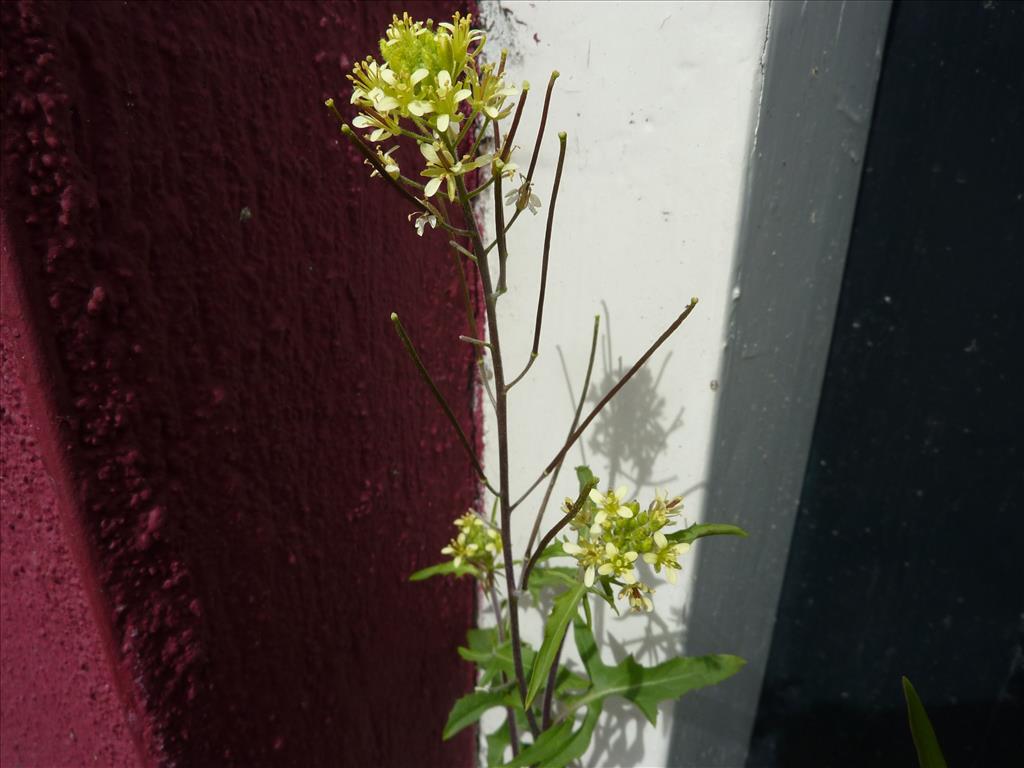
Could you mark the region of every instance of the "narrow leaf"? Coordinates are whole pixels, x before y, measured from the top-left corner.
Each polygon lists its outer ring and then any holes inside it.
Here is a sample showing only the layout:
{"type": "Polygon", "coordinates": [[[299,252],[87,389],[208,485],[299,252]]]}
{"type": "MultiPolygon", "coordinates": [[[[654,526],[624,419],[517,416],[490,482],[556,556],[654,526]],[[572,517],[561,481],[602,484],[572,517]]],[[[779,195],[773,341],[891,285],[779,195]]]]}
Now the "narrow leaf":
{"type": "Polygon", "coordinates": [[[521,768],[538,763],[546,768],[562,768],[583,755],[589,746],[593,732],[602,710],[598,704],[589,708],[583,722],[578,730],[572,731],[574,721],[570,719],[541,734],[535,743],[522,751],[518,756],[504,768],[521,768]]]}
{"type": "Polygon", "coordinates": [[[928,715],[916,691],[909,680],[904,676],[901,680],[907,706],[909,723],[912,737],[914,742],[920,768],[948,768],[928,715]]]}
{"type": "Polygon", "coordinates": [[[570,623],[576,615],[579,602],[586,590],[582,583],[577,582],[575,586],[556,598],[552,612],[545,626],[544,639],[534,664],[527,689],[526,707],[530,706],[543,687],[560,645],[570,623]]]}
{"type": "Polygon", "coordinates": [[[506,693],[503,689],[493,691],[475,692],[458,699],[452,709],[442,734],[442,739],[447,740],[466,727],[479,720],[486,711],[497,706],[501,706],[506,693]]]}
{"type": "Polygon", "coordinates": [[[409,581],[420,581],[428,579],[435,576],[444,575],[454,575],[458,577],[466,575],[478,576],[477,568],[467,565],[454,566],[453,562],[448,562],[440,563],[417,571],[410,575],[409,581]]]}
{"type": "Polygon", "coordinates": [[[728,524],[694,524],[683,530],[676,531],[666,536],[669,541],[676,543],[690,543],[702,537],[720,535],[734,535],[742,537],[748,537],[747,531],[737,526],[728,524]]]}

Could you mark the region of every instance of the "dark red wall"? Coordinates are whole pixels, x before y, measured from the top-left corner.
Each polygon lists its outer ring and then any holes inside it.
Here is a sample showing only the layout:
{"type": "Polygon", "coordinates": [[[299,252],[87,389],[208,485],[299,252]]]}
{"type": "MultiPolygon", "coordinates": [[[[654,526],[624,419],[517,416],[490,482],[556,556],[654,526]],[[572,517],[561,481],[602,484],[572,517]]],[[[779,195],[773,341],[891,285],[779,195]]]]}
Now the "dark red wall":
{"type": "MultiPolygon", "coordinates": [[[[14,610],[59,613],[93,602],[95,631],[72,620],[54,620],[54,633],[94,637],[87,650],[56,640],[52,673],[3,678],[3,764],[52,732],[53,696],[30,698],[6,685],[56,687],[81,662],[100,673],[97,648],[106,648],[144,763],[172,765],[469,765],[475,749],[469,735],[443,745],[439,734],[450,702],[470,684],[469,669],[453,654],[474,614],[469,584],[407,584],[408,572],[436,561],[453,516],[476,500],[477,485],[460,449],[393,336],[388,313],[399,310],[466,429],[477,434],[469,348],[455,341],[462,328],[458,284],[440,235],[419,240],[381,181],[371,182],[321,107],[326,95],[345,96],[344,75],[353,60],[371,51],[396,5],[345,3],[4,3],[3,7],[3,210],[8,252],[4,279],[17,283],[4,313],[25,326],[22,382],[59,501],[60,540],[38,537],[39,495],[32,481],[4,496],[39,543],[38,555],[56,567],[70,545],[84,588],[45,606],[4,567],[4,598],[14,610]]],[[[117,704],[110,698],[73,710],[96,724],[79,757],[99,748],[126,762],[117,704]]],[[[3,668],[21,665],[31,623],[4,620],[3,668]]],[[[413,9],[417,15],[445,16],[452,6],[434,2],[413,9]]],[[[23,566],[30,545],[10,555],[23,566]]]]}

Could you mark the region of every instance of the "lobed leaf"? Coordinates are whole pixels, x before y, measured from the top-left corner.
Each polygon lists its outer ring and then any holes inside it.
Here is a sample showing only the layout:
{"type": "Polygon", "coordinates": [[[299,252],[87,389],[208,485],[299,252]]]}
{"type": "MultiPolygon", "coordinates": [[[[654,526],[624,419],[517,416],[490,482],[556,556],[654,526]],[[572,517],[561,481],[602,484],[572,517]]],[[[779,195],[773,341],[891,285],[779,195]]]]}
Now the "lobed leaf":
{"type": "Polygon", "coordinates": [[[579,484],[579,490],[582,491],[587,485],[592,483],[596,488],[599,483],[599,479],[595,477],[589,467],[585,465],[582,465],[575,468],[576,473],[579,484]]]}
{"type": "Polygon", "coordinates": [[[584,706],[600,706],[605,698],[612,695],[620,696],[634,703],[652,724],[656,724],[658,703],[675,699],[690,691],[718,683],[736,673],[746,663],[743,659],[730,655],[713,655],[697,657],[678,657],[652,667],[641,666],[631,655],[618,665],[612,666],[602,663],[592,631],[585,623],[577,620],[574,624],[574,633],[578,650],[593,684],[590,690],[569,703],[570,712],[584,706]]]}
{"type": "Polygon", "coordinates": [[[737,526],[728,524],[694,524],[685,529],[668,534],[665,538],[674,543],[690,543],[702,537],[718,535],[734,535],[746,538],[748,534],[745,530],[737,526]]]}

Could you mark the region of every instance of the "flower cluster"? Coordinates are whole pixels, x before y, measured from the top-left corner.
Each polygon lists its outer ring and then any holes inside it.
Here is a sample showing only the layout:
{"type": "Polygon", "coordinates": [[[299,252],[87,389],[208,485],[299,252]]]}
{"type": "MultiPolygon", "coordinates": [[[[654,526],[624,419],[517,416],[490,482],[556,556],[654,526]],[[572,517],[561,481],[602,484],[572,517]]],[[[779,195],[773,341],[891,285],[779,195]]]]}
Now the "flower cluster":
{"type": "MultiPolygon", "coordinates": [[[[648,612],[654,608],[649,596],[654,589],[639,580],[634,568],[637,561],[642,560],[660,574],[664,570],[668,582],[675,583],[681,566],[678,558],[690,549],[688,543],[672,543],[662,530],[682,511],[682,497],[670,498],[660,490],[646,510],[642,511],[637,501],[627,501],[627,488],[621,488],[603,493],[593,489],[582,508],[570,523],[576,533],[577,541],[563,541],[562,549],[575,558],[584,572],[584,582],[589,588],[599,576],[624,587],[619,593],[620,599],[627,599],[634,610],[648,612]]],[[[566,498],[564,511],[569,512],[574,502],[566,498]]]]}
{"type": "Polygon", "coordinates": [[[483,575],[493,573],[496,567],[496,559],[503,548],[500,531],[487,523],[473,512],[470,511],[455,520],[454,524],[460,533],[441,550],[442,554],[452,557],[453,564],[457,568],[465,564],[475,567],[483,575]]]}
{"type": "MultiPolygon", "coordinates": [[[[433,196],[444,180],[450,200],[455,196],[454,178],[492,162],[493,156],[476,156],[475,147],[461,156],[458,147],[467,132],[459,130],[463,120],[474,121],[479,114],[490,120],[505,119],[513,110],[507,99],[517,94],[517,89],[506,84],[499,67],[476,61],[486,39],[483,31],[471,27],[472,17],[454,13],[451,23],[416,22],[407,15],[395,16],[380,44],[381,63],[371,56],[357,63],[348,77],[353,86],[351,101],[360,111],[351,123],[355,128],[367,131],[366,138],[374,143],[398,136],[411,137],[418,142],[427,163],[422,175],[429,178],[424,190],[425,197],[433,196]]],[[[393,179],[399,176],[398,163],[390,158],[393,148],[386,151],[377,152],[391,163],[386,166],[393,179]]]]}

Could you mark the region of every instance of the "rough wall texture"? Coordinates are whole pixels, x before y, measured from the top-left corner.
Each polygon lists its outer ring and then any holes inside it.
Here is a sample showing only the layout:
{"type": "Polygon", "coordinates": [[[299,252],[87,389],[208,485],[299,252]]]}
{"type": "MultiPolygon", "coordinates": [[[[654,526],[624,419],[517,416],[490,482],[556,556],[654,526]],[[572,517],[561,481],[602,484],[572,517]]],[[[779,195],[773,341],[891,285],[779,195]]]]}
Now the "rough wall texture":
{"type": "MultiPolygon", "coordinates": [[[[0,569],[0,615],[2,663],[0,667],[0,695],[2,724],[0,762],[5,766],[53,766],[92,765],[118,768],[137,765],[136,752],[111,675],[106,650],[58,515],[58,500],[50,476],[45,470],[28,399],[30,389],[20,377],[17,368],[28,369],[27,360],[18,365],[25,334],[16,312],[6,313],[19,305],[15,296],[4,296],[4,316],[0,331],[0,569]]],[[[9,288],[9,275],[3,274],[4,288],[9,288]]]]}
{"type": "MultiPolygon", "coordinates": [[[[26,376],[46,466],[55,479],[65,540],[71,541],[144,763],[167,765],[410,765],[469,764],[472,737],[439,741],[448,703],[471,681],[453,653],[473,615],[469,585],[406,584],[407,573],[435,561],[453,513],[475,502],[478,487],[447,425],[417,380],[390,328],[389,311],[399,310],[449,400],[475,434],[469,351],[454,340],[461,329],[458,284],[438,235],[424,248],[381,183],[372,183],[319,106],[326,95],[341,95],[349,62],[370,51],[394,8],[384,3],[24,3],[3,5],[3,208],[11,274],[35,360],[26,376]]],[[[94,646],[84,653],[73,639],[90,634],[69,617],[55,624],[55,667],[45,676],[26,675],[3,695],[3,763],[18,764],[14,743],[48,738],[53,705],[16,686],[58,687],[83,662],[99,667],[94,646]],[[21,736],[10,741],[7,723],[16,709],[21,736]]],[[[98,750],[128,760],[112,700],[76,711],[97,724],[74,764],[98,750]]],[[[81,612],[81,593],[43,605],[14,579],[5,561],[5,599],[20,611],[81,612]]],[[[30,624],[4,620],[3,668],[19,665],[30,624]]],[[[10,503],[35,526],[41,501],[33,488],[11,488],[10,503]]],[[[53,565],[67,561],[57,534],[35,551],[53,565]]],[[[452,6],[434,2],[414,9],[418,15],[443,16],[452,6]]],[[[14,571],[33,555],[28,547],[15,553],[14,571]]]]}

